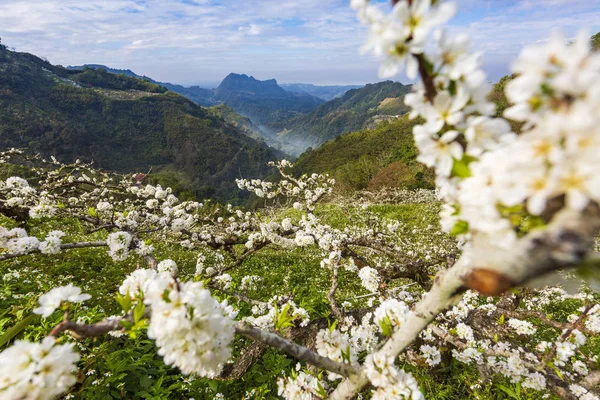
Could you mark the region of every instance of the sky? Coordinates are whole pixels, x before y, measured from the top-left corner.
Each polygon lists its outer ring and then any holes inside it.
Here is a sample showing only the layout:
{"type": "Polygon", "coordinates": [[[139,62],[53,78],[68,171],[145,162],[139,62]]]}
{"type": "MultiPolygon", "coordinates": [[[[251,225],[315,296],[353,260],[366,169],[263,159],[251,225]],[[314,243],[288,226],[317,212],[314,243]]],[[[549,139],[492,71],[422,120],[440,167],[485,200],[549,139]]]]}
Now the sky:
{"type": "MultiPolygon", "coordinates": [[[[359,50],[366,37],[366,30],[357,20],[347,0],[0,0],[0,36],[4,45],[47,58],[51,63],[63,65],[103,64],[113,68],[128,69],[159,81],[190,85],[210,86],[217,83],[230,72],[243,73],[262,79],[276,78],[280,83],[297,82],[319,84],[361,84],[380,81],[377,75],[378,60],[371,56],[361,56],[359,50]]],[[[457,0],[459,12],[450,23],[449,30],[467,32],[472,39],[474,49],[484,52],[485,68],[492,82],[509,72],[510,63],[519,53],[523,46],[543,40],[558,28],[573,37],[580,28],[588,28],[590,35],[600,31],[600,0],[457,0]]],[[[394,80],[408,82],[407,78],[399,75],[394,80]]]]}

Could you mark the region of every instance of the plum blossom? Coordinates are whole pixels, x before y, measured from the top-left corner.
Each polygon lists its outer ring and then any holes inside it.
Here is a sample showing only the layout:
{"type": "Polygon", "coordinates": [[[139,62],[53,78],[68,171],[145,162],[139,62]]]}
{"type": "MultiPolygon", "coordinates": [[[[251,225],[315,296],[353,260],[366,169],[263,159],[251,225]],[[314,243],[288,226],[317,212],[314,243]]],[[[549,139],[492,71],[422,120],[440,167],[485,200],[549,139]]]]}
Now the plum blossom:
{"type": "Polygon", "coordinates": [[[76,303],[85,301],[90,299],[92,295],[82,293],[80,288],[70,284],[66,286],[54,288],[44,295],[40,296],[39,301],[40,307],[35,308],[33,312],[40,315],[45,318],[49,317],[52,313],[58,309],[63,302],[76,303]]]}

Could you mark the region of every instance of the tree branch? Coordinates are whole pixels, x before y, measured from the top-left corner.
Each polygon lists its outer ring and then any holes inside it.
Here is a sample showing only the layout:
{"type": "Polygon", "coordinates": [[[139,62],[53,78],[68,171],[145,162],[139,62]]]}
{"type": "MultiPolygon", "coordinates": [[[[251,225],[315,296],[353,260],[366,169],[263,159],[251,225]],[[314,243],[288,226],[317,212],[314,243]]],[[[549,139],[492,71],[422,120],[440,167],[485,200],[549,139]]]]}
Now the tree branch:
{"type": "Polygon", "coordinates": [[[66,316],[64,321],[59,324],[50,332],[49,336],[53,336],[55,337],[66,331],[71,331],[74,337],[79,339],[102,336],[112,331],[117,331],[122,330],[121,321],[128,318],[124,317],[110,319],[106,319],[94,324],[78,324],[72,321],[66,316]]]}
{"type": "Polygon", "coordinates": [[[303,346],[298,345],[275,334],[263,331],[248,324],[240,321],[235,327],[236,333],[260,342],[265,344],[293,357],[298,360],[303,361],[315,366],[346,377],[352,376],[358,372],[357,368],[351,365],[336,362],[328,358],[323,357],[303,346]]]}
{"type": "MultiPolygon", "coordinates": [[[[62,244],[60,245],[60,249],[63,250],[75,249],[95,247],[103,247],[107,246],[106,242],[101,242],[82,242],[62,244]]],[[[27,253],[13,253],[0,255],[0,261],[3,261],[32,254],[40,253],[42,252],[38,249],[31,251],[27,253]]]]}
{"type": "Polygon", "coordinates": [[[341,322],[343,319],[343,314],[337,303],[335,299],[335,295],[338,285],[338,281],[339,267],[337,263],[333,268],[333,272],[331,280],[331,286],[328,292],[327,297],[329,301],[331,309],[337,320],[341,322]]]}

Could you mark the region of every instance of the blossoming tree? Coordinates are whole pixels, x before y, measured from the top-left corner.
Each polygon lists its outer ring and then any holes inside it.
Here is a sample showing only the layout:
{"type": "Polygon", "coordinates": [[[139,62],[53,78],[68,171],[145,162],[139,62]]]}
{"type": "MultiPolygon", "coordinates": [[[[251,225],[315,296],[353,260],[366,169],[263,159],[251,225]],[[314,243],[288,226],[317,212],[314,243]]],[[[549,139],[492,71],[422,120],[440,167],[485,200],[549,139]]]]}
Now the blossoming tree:
{"type": "Polygon", "coordinates": [[[341,230],[325,223],[315,213],[316,204],[329,194],[334,182],[324,175],[292,177],[285,160],[276,164],[282,179],[277,183],[240,179],[238,186],[264,198],[285,201],[299,214],[296,218],[240,210],[230,206],[216,209],[197,202],[182,202],[167,188],[145,183],[146,175],[123,176],[101,172],[84,163],[63,164],[13,150],[0,154],[0,161],[28,167],[29,179],[13,176],[0,183],[0,212],[14,219],[72,218],[85,226],[87,235],[104,232],[105,240],[68,241],[64,232],[56,229],[39,238],[22,228],[0,228],[0,261],[103,247],[116,263],[135,256],[146,264],[125,277],[116,296],[123,313],[92,324],[75,321],[75,304],[89,301],[91,296],[72,285],[57,287],[40,296],[33,312],[46,319],[60,309],[64,317],[40,343],[19,339],[0,353],[0,398],[50,398],[67,392],[76,382],[75,371],[79,358],[71,339],[147,332],[166,363],[186,374],[218,379],[240,377],[257,357],[251,350],[234,358],[232,348],[237,337],[245,337],[264,347],[271,347],[299,361],[297,367],[279,380],[279,395],[289,399],[349,399],[368,392],[375,399],[424,398],[418,381],[398,362],[433,367],[442,362],[441,345],[452,347],[450,355],[461,363],[477,365],[483,375],[500,375],[539,395],[591,400],[598,397],[598,356],[585,346],[600,332],[600,308],[596,296],[585,290],[573,296],[558,288],[532,289],[520,296],[502,294],[544,274],[569,267],[599,265],[592,247],[600,225],[600,183],[596,173],[600,146],[600,56],[591,52],[588,36],[581,34],[572,44],[558,34],[545,44],[525,49],[513,67],[517,77],[506,86],[506,95],[513,105],[504,116],[524,124],[520,133],[515,135],[506,119],[493,117],[495,106],[487,100],[490,93],[479,54],[470,52],[468,37],[436,30],[456,12],[452,1],[398,0],[389,14],[365,0],[351,1],[370,33],[365,49],[383,57],[381,76],[395,76],[403,67],[410,78],[421,78],[405,101],[422,123],[413,129],[420,161],[436,170],[437,193],[443,202],[440,225],[458,241],[431,228],[419,232],[419,240],[409,238],[406,224],[364,213],[364,222],[341,230]],[[329,320],[312,321],[300,300],[284,294],[258,300],[247,294],[262,278],[257,275],[244,276],[239,284],[229,275],[254,255],[268,249],[312,248],[318,252],[330,285],[322,292],[330,312],[329,320]],[[195,275],[183,279],[174,260],[157,260],[153,243],[168,242],[198,253],[195,275]],[[569,299],[582,303],[564,322],[547,316],[540,307],[550,302],[569,299]],[[369,294],[343,300],[339,293],[352,278],[369,294]],[[240,314],[241,305],[251,307],[251,313],[240,314]],[[545,340],[533,336],[544,328],[545,340]],[[361,296],[369,299],[365,304],[355,301],[361,296]]]}

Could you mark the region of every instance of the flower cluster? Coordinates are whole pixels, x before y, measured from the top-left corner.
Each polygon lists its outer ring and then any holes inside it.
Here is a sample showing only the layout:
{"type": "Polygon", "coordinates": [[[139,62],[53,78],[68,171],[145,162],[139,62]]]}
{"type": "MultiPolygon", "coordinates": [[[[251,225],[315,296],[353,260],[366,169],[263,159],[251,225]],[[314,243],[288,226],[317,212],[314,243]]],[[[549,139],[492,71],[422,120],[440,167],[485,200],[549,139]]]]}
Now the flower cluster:
{"type": "Polygon", "coordinates": [[[194,373],[200,376],[211,378],[217,376],[231,355],[230,345],[234,337],[234,326],[226,303],[221,304],[216,301],[200,282],[192,282],[178,283],[172,278],[159,277],[151,281],[144,299],[152,307],[152,316],[148,331],[148,336],[156,340],[156,344],[159,349],[158,353],[163,357],[166,364],[177,366],[185,375],[194,373]]]}
{"type": "Polygon", "coordinates": [[[55,230],[48,233],[44,241],[39,244],[39,249],[42,254],[58,254],[61,249],[61,238],[66,235],[63,231],[55,230]]]}
{"type": "Polygon", "coordinates": [[[545,211],[550,200],[564,198],[564,206],[580,211],[590,203],[600,201],[597,152],[600,148],[600,135],[597,109],[600,105],[600,55],[592,53],[587,35],[583,31],[572,44],[562,35],[556,34],[548,42],[524,49],[514,66],[517,77],[506,85],[506,96],[514,105],[505,111],[505,117],[525,123],[523,135],[517,136],[510,132],[510,126],[504,119],[491,117],[495,107],[487,99],[490,89],[481,66],[480,55],[471,53],[468,37],[464,34],[453,37],[442,31],[434,31],[436,48],[430,52],[424,50],[423,41],[435,25],[452,16],[452,2],[399,1],[390,15],[383,16],[374,6],[364,1],[354,2],[362,21],[372,26],[368,45],[375,53],[389,55],[382,65],[383,71],[396,73],[399,65],[406,62],[409,76],[414,76],[418,64],[428,70],[413,94],[406,96],[406,104],[412,107],[411,117],[422,116],[427,123],[414,127],[415,140],[420,152],[419,161],[436,168],[438,188],[449,204],[442,215],[445,228],[457,234],[478,233],[489,237],[489,242],[502,247],[512,246],[517,238],[516,228],[523,219],[515,219],[515,213],[523,217],[538,216],[545,211]],[[513,178],[518,170],[518,179],[513,178]]]}
{"type": "MultiPolygon", "coordinates": [[[[151,282],[158,277],[158,272],[153,269],[137,269],[127,276],[119,288],[119,293],[124,296],[126,295],[135,298],[142,296],[146,293],[151,282]]],[[[166,277],[167,279],[169,274],[163,273],[162,276],[168,275],[166,277]]]]}
{"type": "Polygon", "coordinates": [[[48,400],[65,392],[78,381],[74,373],[79,357],[70,344],[58,345],[53,337],[47,337],[39,343],[33,343],[25,341],[18,341],[0,353],[0,396],[4,399],[25,399],[48,400]]]}
{"type": "Polygon", "coordinates": [[[39,298],[40,307],[34,309],[33,312],[40,315],[45,318],[49,317],[52,313],[58,309],[63,302],[68,302],[70,303],[88,301],[91,297],[91,295],[82,293],[80,288],[72,285],[62,287],[54,288],[39,298]]]}
{"type": "Polygon", "coordinates": [[[564,197],[564,206],[581,212],[590,202],[600,201],[597,152],[600,148],[599,116],[596,111],[600,105],[600,55],[591,52],[588,38],[582,33],[571,45],[565,37],[557,34],[546,43],[526,48],[514,65],[514,71],[518,76],[506,85],[506,95],[515,105],[505,111],[505,116],[525,123],[524,132],[515,140],[510,141],[496,150],[485,154],[471,166],[472,176],[462,183],[459,201],[461,209],[458,217],[469,223],[470,229],[488,234],[500,243],[510,244],[514,242],[515,234],[509,219],[502,212],[503,208],[523,207],[523,211],[534,216],[543,215],[550,200],[564,197]],[[515,172],[519,178],[514,180],[515,172]]]}
{"type": "Polygon", "coordinates": [[[292,376],[278,379],[278,395],[290,400],[312,400],[319,394],[319,381],[313,376],[302,371],[293,374],[292,376]]]}
{"type": "Polygon", "coordinates": [[[367,356],[364,365],[366,373],[371,383],[377,388],[373,393],[373,399],[381,400],[390,399],[401,399],[420,400],[424,399],[418,384],[412,375],[402,370],[397,369],[394,363],[394,358],[380,353],[375,353],[367,356]]]}
{"type": "Polygon", "coordinates": [[[132,239],[131,233],[120,231],[122,232],[115,232],[110,234],[107,239],[106,242],[109,248],[109,255],[113,260],[118,261],[122,261],[128,258],[129,253],[129,249],[132,239]]]}
{"type": "Polygon", "coordinates": [[[362,23],[369,26],[369,37],[367,42],[363,47],[363,52],[372,51],[378,56],[384,57],[379,73],[381,77],[388,78],[398,74],[406,65],[406,73],[412,80],[416,77],[418,69],[417,56],[422,54],[428,35],[433,28],[445,22],[453,16],[456,8],[454,3],[440,2],[433,2],[429,0],[417,0],[410,2],[401,1],[397,2],[391,14],[386,16],[374,5],[370,4],[367,0],[353,0],[350,5],[358,11],[358,16],[362,23]]]}
{"type": "Polygon", "coordinates": [[[293,207],[300,210],[305,209],[310,210],[314,210],[314,206],[319,200],[332,191],[332,187],[335,183],[335,179],[331,179],[326,175],[321,175],[314,173],[309,176],[305,175],[297,179],[286,173],[284,169],[294,165],[286,160],[282,160],[277,163],[270,163],[270,165],[277,167],[283,179],[275,184],[256,179],[252,180],[241,179],[235,180],[240,189],[247,190],[262,198],[271,199],[282,196],[292,200],[297,199],[294,203],[293,207]]]}
{"type": "Polygon", "coordinates": [[[10,230],[0,226],[0,248],[5,248],[9,253],[16,254],[27,254],[40,248],[40,242],[37,238],[28,236],[27,232],[21,228],[14,228],[10,230]]]}
{"type": "Polygon", "coordinates": [[[252,316],[245,317],[245,321],[255,326],[267,331],[274,330],[278,311],[287,310],[288,315],[301,327],[307,326],[310,321],[309,313],[305,309],[298,306],[294,301],[282,296],[274,296],[266,302],[252,307],[252,316]]]}
{"type": "Polygon", "coordinates": [[[408,306],[404,302],[393,299],[388,299],[390,300],[383,301],[374,313],[374,321],[382,331],[386,331],[388,329],[399,328],[408,318],[410,311],[408,306]]]}

